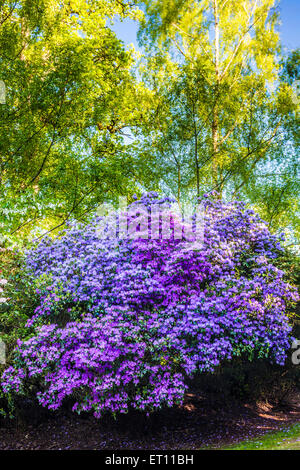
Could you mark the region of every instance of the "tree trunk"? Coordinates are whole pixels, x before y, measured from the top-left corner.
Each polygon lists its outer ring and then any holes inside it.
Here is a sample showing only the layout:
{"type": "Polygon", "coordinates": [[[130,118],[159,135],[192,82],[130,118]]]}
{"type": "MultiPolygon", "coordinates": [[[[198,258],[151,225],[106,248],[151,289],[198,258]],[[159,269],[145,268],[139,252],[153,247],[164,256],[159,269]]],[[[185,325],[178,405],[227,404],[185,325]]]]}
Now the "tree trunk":
{"type": "Polygon", "coordinates": [[[219,67],[220,59],[220,40],[219,21],[218,0],[213,0],[214,2],[213,8],[214,12],[214,23],[215,35],[214,39],[215,53],[215,82],[214,99],[212,117],[212,124],[211,128],[212,136],[212,154],[213,176],[213,185],[218,188],[219,180],[219,167],[218,163],[219,139],[219,127],[218,104],[218,99],[220,80],[220,71],[219,67]]]}

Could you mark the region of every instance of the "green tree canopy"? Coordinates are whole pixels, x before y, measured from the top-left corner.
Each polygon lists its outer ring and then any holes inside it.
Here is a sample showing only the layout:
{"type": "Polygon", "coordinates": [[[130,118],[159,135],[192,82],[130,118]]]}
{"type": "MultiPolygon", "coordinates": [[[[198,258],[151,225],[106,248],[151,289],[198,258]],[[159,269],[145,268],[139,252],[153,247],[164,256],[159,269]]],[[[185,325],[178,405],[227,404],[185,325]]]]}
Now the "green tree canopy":
{"type": "Polygon", "coordinates": [[[152,92],[152,108],[147,114],[142,131],[143,139],[141,155],[149,154],[149,158],[155,161],[156,174],[164,187],[168,187],[179,199],[189,197],[192,192],[199,194],[214,189],[228,196],[239,192],[256,206],[276,228],[281,224],[298,224],[297,211],[299,187],[297,176],[297,146],[296,131],[298,114],[291,83],[293,76],[291,58],[283,65],[278,31],[278,14],[274,0],[190,0],[186,1],[172,0],[164,2],[150,0],[144,2],[146,14],[139,36],[147,51],[142,69],[143,77],[152,92]]]}
{"type": "Polygon", "coordinates": [[[0,167],[1,231],[4,237],[36,227],[38,232],[64,222],[72,214],[78,217],[105,199],[113,197],[115,193],[129,193],[134,186],[129,163],[123,159],[122,149],[125,129],[135,119],[136,107],[135,102],[141,87],[135,83],[130,71],[134,58],[133,52],[125,50],[124,45],[110,28],[112,18],[139,17],[139,12],[132,2],[113,0],[73,0],[67,1],[49,0],[23,1],[1,0],[0,17],[0,78],[6,85],[6,104],[0,105],[0,167]]]}

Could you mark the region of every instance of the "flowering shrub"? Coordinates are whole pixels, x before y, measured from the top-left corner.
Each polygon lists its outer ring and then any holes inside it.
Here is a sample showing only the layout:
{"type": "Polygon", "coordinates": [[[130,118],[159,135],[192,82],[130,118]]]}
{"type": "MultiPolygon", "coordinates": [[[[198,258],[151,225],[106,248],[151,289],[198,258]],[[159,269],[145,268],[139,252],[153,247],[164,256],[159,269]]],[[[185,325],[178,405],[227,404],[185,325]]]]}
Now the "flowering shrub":
{"type": "MultiPolygon", "coordinates": [[[[18,338],[27,339],[31,334],[30,330],[26,325],[29,316],[38,304],[38,297],[35,293],[34,285],[30,276],[25,274],[24,269],[24,258],[22,253],[13,249],[5,249],[0,247],[0,342],[5,345],[1,356],[1,343],[0,346],[0,378],[2,373],[11,363],[13,359],[16,343],[18,338]]],[[[16,411],[14,401],[9,394],[4,394],[3,390],[0,386],[0,417],[13,417],[16,411]]]]}
{"type": "MultiPolygon", "coordinates": [[[[129,239],[99,237],[98,230],[100,219],[96,218],[90,225],[72,224],[61,238],[54,240],[46,239],[27,254],[27,268],[36,286],[36,292],[41,300],[27,326],[36,330],[31,339],[18,342],[14,363],[2,375],[2,386],[5,392],[25,393],[30,383],[39,383],[38,401],[50,409],[58,409],[66,397],[72,397],[76,412],[92,410],[97,418],[105,412],[126,412],[130,407],[148,411],[182,402],[189,378],[198,371],[212,372],[219,365],[235,356],[266,357],[279,364],[283,364],[290,345],[291,328],[287,310],[298,298],[296,290],[285,281],[283,272],[276,267],[276,259],[282,251],[280,241],[271,234],[263,221],[240,201],[229,203],[205,198],[204,236],[202,245],[189,245],[186,234],[187,222],[182,223],[183,239],[175,238],[175,226],[178,221],[175,213],[171,218],[172,233],[169,239],[163,238],[160,224],[158,239],[145,239],[145,232],[151,229],[150,211],[154,204],[168,205],[172,201],[167,198],[158,200],[153,192],[131,205],[137,215],[124,216],[129,223],[134,221],[142,206],[147,208],[149,219],[144,232],[137,226],[140,236],[129,239]]],[[[105,233],[109,234],[110,221],[105,233]]]]}

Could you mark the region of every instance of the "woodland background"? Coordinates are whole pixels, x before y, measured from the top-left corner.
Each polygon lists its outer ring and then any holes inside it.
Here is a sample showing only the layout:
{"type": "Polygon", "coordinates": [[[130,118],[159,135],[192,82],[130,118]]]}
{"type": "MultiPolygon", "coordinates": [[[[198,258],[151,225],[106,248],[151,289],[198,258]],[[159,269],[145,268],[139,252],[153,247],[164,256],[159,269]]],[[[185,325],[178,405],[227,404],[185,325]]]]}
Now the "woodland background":
{"type": "Polygon", "coordinates": [[[176,197],[181,204],[195,196],[216,190],[227,200],[238,195],[252,205],[275,232],[284,230],[288,239],[287,244],[296,247],[299,230],[299,185],[298,146],[299,102],[294,82],[299,78],[299,49],[288,50],[282,46],[279,33],[280,3],[270,0],[178,0],[137,2],[116,0],[34,0],[2,0],[0,7],[0,78],[6,85],[6,103],[0,105],[0,230],[2,246],[19,245],[62,227],[69,218],[87,221],[102,202],[116,202],[120,194],[132,201],[132,195],[154,190],[176,197]],[[120,21],[134,20],[138,26],[139,49],[126,47],[115,32],[120,21]]]}

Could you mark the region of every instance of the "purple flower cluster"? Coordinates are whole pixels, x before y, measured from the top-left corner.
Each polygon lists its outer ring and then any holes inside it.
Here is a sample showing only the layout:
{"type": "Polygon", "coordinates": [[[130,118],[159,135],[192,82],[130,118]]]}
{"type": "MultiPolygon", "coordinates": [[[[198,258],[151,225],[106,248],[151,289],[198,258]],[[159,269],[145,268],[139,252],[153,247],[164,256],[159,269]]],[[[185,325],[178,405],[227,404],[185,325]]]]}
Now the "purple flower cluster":
{"type": "MultiPolygon", "coordinates": [[[[178,239],[173,234],[168,240],[159,235],[158,239],[98,237],[99,217],[87,226],[73,223],[61,238],[54,240],[46,239],[27,254],[27,266],[40,297],[40,303],[27,325],[35,328],[35,335],[28,341],[18,343],[14,364],[2,375],[2,386],[5,392],[24,393],[31,381],[39,382],[38,401],[50,409],[58,409],[67,396],[74,400],[74,411],[92,410],[97,418],[105,412],[126,412],[130,407],[148,411],[182,402],[189,378],[198,371],[213,372],[216,367],[235,356],[266,357],[279,364],[283,364],[290,345],[291,328],[288,316],[288,308],[299,299],[296,290],[284,280],[284,273],[276,267],[274,260],[282,250],[279,239],[270,233],[265,223],[240,201],[225,203],[218,199],[205,198],[204,237],[201,247],[191,247],[185,237],[178,239]]],[[[151,224],[150,214],[154,204],[171,204],[168,198],[158,199],[156,193],[150,193],[131,205],[137,215],[142,204],[149,212],[148,229],[151,224]]],[[[174,230],[175,214],[170,222],[174,230]]]]}
{"type": "Polygon", "coordinates": [[[185,387],[182,376],[176,372],[172,364],[176,357],[176,351],[172,349],[165,338],[156,338],[151,331],[145,331],[145,324],[138,325],[134,314],[123,308],[110,309],[102,318],[86,317],[83,321],[70,323],[63,328],[53,325],[39,327],[36,335],[25,343],[19,342],[17,365],[6,370],[2,378],[4,391],[8,392],[14,390],[18,393],[24,392],[24,384],[33,377],[40,377],[43,381],[43,390],[37,394],[40,403],[50,409],[58,409],[66,397],[71,396],[76,400],[73,408],[76,412],[93,410],[96,417],[100,417],[103,411],[109,410],[114,413],[127,411],[129,405],[142,409],[159,407],[164,403],[169,406],[182,400],[185,387]]]}

